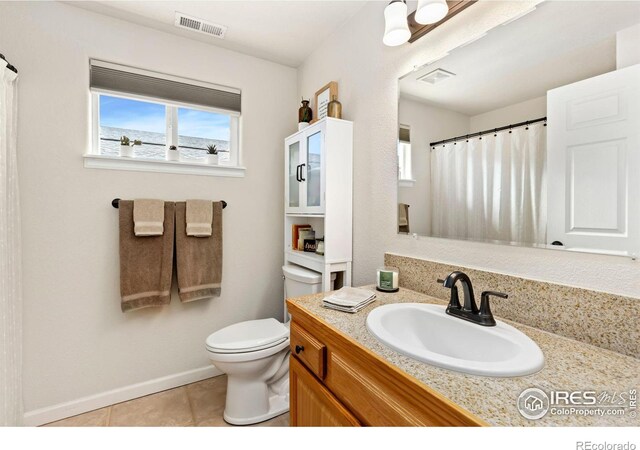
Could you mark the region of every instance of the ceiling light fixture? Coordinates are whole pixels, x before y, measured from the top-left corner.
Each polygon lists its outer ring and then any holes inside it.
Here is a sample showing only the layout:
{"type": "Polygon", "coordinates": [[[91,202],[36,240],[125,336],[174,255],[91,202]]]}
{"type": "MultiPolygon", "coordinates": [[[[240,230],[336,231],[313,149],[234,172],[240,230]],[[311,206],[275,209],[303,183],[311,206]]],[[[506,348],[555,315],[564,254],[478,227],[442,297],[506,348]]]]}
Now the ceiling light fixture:
{"type": "MultiPolygon", "coordinates": [[[[408,25],[407,14],[407,5],[405,0],[392,0],[386,7],[384,11],[385,23],[385,29],[383,39],[383,43],[388,46],[397,46],[405,43],[411,38],[411,32],[408,25]]],[[[419,0],[415,16],[415,21],[420,24],[432,24],[438,22],[447,16],[449,9],[446,0],[419,0]]]]}
{"type": "Polygon", "coordinates": [[[448,14],[449,10],[446,0],[419,0],[415,16],[416,23],[425,24],[432,24],[440,21],[448,14]]]}
{"type": "Polygon", "coordinates": [[[384,9],[385,25],[385,29],[383,39],[383,43],[388,46],[397,46],[406,43],[411,36],[407,20],[407,6],[405,0],[394,0],[384,9]]]}

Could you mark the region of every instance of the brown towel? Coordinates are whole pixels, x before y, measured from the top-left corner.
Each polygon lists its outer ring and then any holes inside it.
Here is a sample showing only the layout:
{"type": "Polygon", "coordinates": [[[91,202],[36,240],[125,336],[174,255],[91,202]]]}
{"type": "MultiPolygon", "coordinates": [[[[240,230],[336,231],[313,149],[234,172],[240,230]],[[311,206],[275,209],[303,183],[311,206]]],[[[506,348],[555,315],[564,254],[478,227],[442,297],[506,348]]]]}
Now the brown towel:
{"type": "Polygon", "coordinates": [[[136,237],[134,233],[133,208],[133,201],[120,200],[119,204],[120,264],[121,307],[123,312],[154,306],[167,305],[170,301],[170,293],[172,277],[173,263],[175,203],[171,202],[164,202],[164,221],[165,231],[162,236],[136,237]]]}
{"type": "Polygon", "coordinates": [[[164,230],[163,224],[164,218],[164,201],[155,199],[135,199],[133,209],[134,231],[136,236],[158,236],[163,234],[164,230]]]}
{"type": "Polygon", "coordinates": [[[212,225],[213,203],[208,200],[186,200],[186,232],[188,236],[205,237],[211,236],[212,232],[212,225]]]}
{"type": "Polygon", "coordinates": [[[409,212],[409,207],[410,205],[402,203],[398,203],[398,233],[410,233],[409,212]]]}
{"type": "Polygon", "coordinates": [[[216,296],[220,296],[221,290],[222,264],[222,202],[213,202],[212,233],[210,237],[199,237],[187,236],[186,229],[186,202],[177,202],[176,207],[176,258],[179,293],[181,302],[187,302],[216,296]]]}

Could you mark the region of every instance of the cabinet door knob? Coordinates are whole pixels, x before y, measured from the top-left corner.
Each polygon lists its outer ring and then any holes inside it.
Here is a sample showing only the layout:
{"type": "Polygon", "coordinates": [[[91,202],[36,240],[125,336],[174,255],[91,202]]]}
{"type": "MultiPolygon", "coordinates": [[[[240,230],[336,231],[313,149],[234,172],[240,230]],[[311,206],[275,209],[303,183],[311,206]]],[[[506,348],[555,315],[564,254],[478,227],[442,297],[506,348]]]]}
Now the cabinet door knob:
{"type": "Polygon", "coordinates": [[[304,346],[298,345],[297,346],[296,344],[295,349],[296,354],[298,354],[304,350],[304,346]]]}

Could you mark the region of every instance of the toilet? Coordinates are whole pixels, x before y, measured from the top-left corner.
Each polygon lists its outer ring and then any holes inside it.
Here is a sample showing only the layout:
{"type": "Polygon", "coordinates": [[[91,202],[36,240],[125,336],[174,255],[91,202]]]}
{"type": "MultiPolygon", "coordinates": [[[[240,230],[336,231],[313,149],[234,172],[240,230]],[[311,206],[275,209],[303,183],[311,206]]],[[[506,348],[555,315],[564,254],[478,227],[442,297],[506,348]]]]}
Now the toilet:
{"type": "MultiPolygon", "coordinates": [[[[213,365],[227,375],[227,389],[224,420],[232,425],[249,425],[264,421],[287,412],[289,408],[289,318],[285,304],[284,324],[273,318],[245,321],[228,326],[213,333],[206,340],[206,350],[213,365]]],[[[286,265],[282,267],[285,283],[285,299],[322,292],[322,278],[321,274],[296,265],[286,265]]],[[[332,274],[331,285],[332,289],[336,274],[332,274]]]]}

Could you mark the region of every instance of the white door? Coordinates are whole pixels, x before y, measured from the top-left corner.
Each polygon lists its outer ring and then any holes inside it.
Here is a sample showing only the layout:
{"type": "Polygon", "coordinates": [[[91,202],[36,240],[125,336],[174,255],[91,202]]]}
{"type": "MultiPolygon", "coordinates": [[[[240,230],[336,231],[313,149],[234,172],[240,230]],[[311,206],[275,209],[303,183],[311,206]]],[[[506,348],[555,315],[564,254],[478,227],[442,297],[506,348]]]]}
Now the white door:
{"type": "Polygon", "coordinates": [[[567,250],[597,252],[635,256],[640,253],[640,66],[636,65],[548,91],[548,143],[547,147],[548,181],[548,218],[547,243],[561,242],[567,250]]]}

